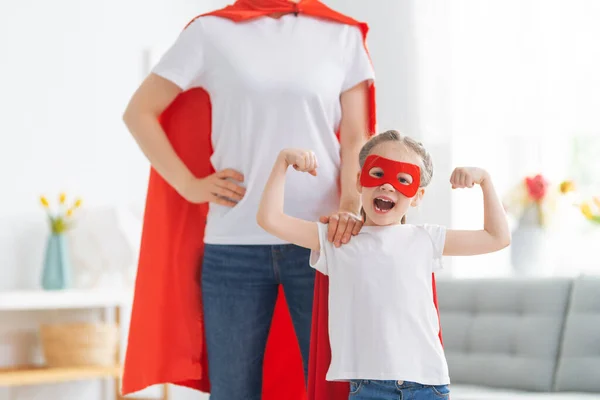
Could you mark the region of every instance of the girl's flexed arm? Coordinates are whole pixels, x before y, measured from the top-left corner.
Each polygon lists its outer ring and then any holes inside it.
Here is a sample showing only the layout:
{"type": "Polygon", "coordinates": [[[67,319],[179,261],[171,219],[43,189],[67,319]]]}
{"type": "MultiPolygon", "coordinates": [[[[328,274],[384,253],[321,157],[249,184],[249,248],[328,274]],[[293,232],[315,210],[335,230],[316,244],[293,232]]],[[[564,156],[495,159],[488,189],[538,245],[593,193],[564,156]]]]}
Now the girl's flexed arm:
{"type": "Polygon", "coordinates": [[[296,149],[286,149],[281,151],[277,158],[263,192],[257,215],[257,223],[268,232],[281,239],[294,244],[317,251],[320,250],[317,222],[312,222],[292,217],[284,213],[284,191],[286,172],[291,164],[296,170],[309,173],[316,176],[317,162],[314,152],[296,149]]]}
{"type": "Polygon", "coordinates": [[[470,188],[477,184],[481,187],[483,193],[484,209],[484,223],[483,230],[448,230],[446,237],[443,255],[460,256],[484,254],[501,250],[510,244],[511,237],[507,219],[503,207],[494,187],[490,176],[485,170],[478,168],[467,168],[455,168],[450,180],[453,188],[470,188]]]}

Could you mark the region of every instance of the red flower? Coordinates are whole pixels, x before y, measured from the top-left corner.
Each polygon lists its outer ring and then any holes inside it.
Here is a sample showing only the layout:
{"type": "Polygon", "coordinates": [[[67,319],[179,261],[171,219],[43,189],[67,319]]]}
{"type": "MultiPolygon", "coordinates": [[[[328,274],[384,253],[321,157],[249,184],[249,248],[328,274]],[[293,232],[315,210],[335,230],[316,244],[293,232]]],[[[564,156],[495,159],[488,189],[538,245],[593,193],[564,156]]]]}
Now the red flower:
{"type": "Polygon", "coordinates": [[[541,201],[544,197],[548,186],[548,182],[544,178],[542,175],[538,174],[532,178],[528,176],[525,180],[526,187],[529,195],[533,200],[537,202],[541,201]]]}

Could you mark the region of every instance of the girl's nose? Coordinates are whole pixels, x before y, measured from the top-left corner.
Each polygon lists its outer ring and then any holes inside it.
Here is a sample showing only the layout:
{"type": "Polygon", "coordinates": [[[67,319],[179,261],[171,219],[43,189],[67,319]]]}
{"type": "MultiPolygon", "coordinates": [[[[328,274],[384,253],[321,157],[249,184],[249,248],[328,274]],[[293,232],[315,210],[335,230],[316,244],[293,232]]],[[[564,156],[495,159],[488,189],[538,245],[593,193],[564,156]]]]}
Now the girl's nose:
{"type": "Polygon", "coordinates": [[[386,183],[382,185],[381,184],[380,188],[385,191],[392,192],[396,191],[395,190],[395,189],[391,184],[387,183],[386,183]]]}

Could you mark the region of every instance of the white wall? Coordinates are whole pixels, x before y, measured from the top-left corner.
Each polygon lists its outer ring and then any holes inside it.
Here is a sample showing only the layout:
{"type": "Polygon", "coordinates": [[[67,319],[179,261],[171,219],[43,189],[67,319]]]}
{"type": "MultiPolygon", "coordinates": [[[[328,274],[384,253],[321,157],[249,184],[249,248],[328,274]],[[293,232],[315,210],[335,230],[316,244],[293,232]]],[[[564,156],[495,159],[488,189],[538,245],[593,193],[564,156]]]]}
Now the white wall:
{"type": "MultiPolygon", "coordinates": [[[[0,1],[0,290],[38,288],[45,235],[47,231],[43,214],[37,203],[38,194],[45,193],[54,198],[62,190],[83,197],[87,209],[97,206],[143,202],[148,165],[121,123],[121,115],[130,96],[141,80],[144,66],[144,49],[160,50],[174,38],[191,17],[212,7],[211,2],[190,0],[64,1],[20,0],[22,1],[0,1]]],[[[38,322],[44,319],[77,319],[95,317],[86,313],[26,314],[0,314],[0,366],[40,360],[35,333],[38,322]]],[[[100,384],[92,382],[8,389],[0,388],[0,400],[65,399],[97,400],[100,384]]]]}
{"type": "MultiPolygon", "coordinates": [[[[156,59],[191,17],[203,11],[224,5],[229,1],[159,0],[109,0],[101,2],[21,0],[0,3],[0,180],[3,189],[0,198],[0,290],[38,288],[46,228],[42,212],[37,205],[38,194],[45,193],[53,197],[62,190],[84,197],[86,208],[143,203],[148,165],[121,123],[121,114],[130,96],[144,74],[146,50],[156,59]]],[[[422,32],[414,29],[416,1],[378,0],[378,8],[363,0],[329,0],[326,4],[369,23],[371,27],[369,43],[377,74],[379,129],[398,129],[431,143],[437,169],[429,200],[415,215],[415,219],[449,224],[449,204],[444,175],[449,172],[450,162],[447,137],[431,134],[437,131],[426,123],[436,107],[428,98],[416,98],[422,87],[438,71],[424,69],[423,65],[432,55],[415,52],[416,40],[423,40],[422,32]]],[[[50,318],[70,319],[93,318],[98,315],[83,313],[62,313],[55,315],[33,313],[0,315],[0,365],[40,360],[35,329],[39,321],[50,318]]],[[[93,382],[0,390],[0,400],[65,399],[99,399],[99,384],[93,382]]],[[[197,393],[177,388],[173,390],[175,400],[202,399],[197,393]]]]}

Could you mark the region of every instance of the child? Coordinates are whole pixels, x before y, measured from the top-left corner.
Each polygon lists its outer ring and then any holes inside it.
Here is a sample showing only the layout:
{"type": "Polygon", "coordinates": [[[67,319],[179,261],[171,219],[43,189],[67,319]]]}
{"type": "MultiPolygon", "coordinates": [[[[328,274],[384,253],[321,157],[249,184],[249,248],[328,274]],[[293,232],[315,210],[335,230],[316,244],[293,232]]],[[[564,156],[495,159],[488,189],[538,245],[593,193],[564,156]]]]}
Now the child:
{"type": "Polygon", "coordinates": [[[484,211],[484,229],[475,231],[448,230],[440,225],[404,225],[404,217],[409,208],[419,205],[432,178],[433,168],[430,156],[421,144],[394,131],[388,131],[374,137],[365,144],[359,155],[361,170],[357,178],[357,189],[361,194],[364,225],[360,233],[344,246],[337,248],[327,240],[327,226],[321,223],[298,219],[284,214],[284,184],[287,167],[292,165],[296,170],[316,175],[318,167],[314,152],[288,148],[279,154],[263,193],[257,217],[258,223],[267,231],[284,240],[312,250],[310,266],[329,277],[329,329],[332,358],[326,380],[350,381],[350,399],[403,399],[422,400],[449,398],[449,373],[439,335],[439,321],[432,298],[431,273],[442,268],[441,256],[472,255],[493,252],[506,247],[510,241],[510,233],[503,209],[487,172],[478,168],[456,168],[450,179],[453,188],[471,188],[477,183],[483,191],[484,211]]]}

